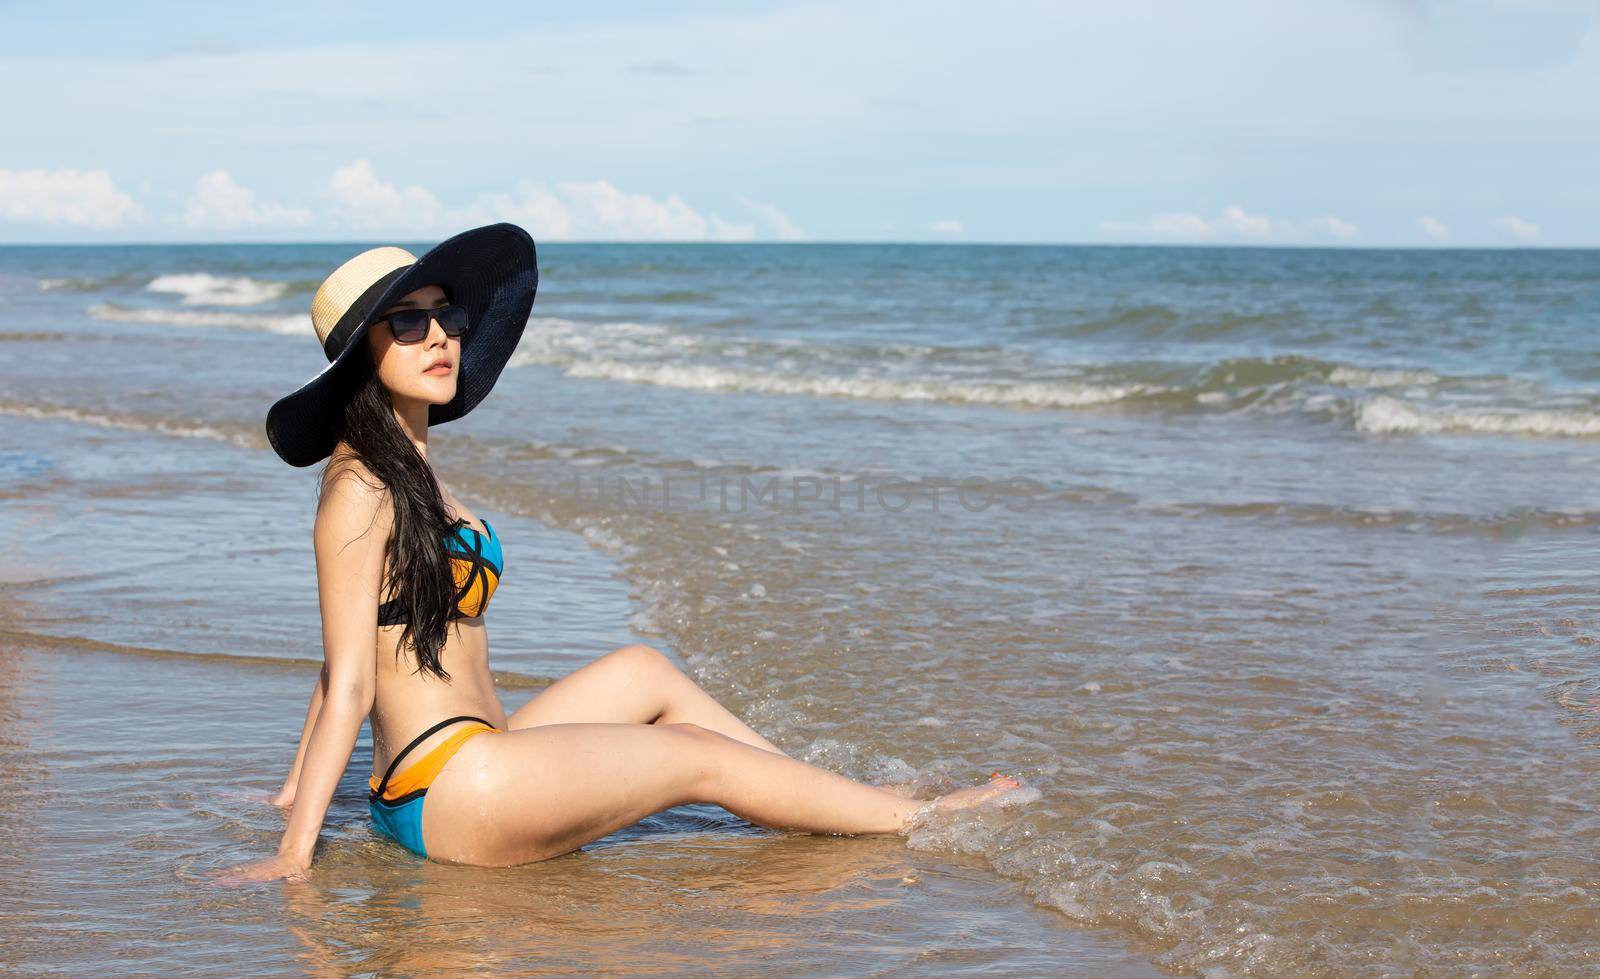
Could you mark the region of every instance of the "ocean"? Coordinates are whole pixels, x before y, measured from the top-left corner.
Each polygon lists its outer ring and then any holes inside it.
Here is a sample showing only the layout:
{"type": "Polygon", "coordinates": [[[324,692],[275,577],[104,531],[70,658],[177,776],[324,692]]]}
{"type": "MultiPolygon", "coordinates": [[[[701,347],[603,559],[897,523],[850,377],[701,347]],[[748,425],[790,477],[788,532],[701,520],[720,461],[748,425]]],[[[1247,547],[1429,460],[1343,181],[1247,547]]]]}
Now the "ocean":
{"type": "Polygon", "coordinates": [[[219,892],[206,872],[274,851],[284,815],[260,800],[290,765],[321,648],[310,534],[316,470],[284,466],[264,439],[266,408],[325,366],[307,314],[315,285],[364,244],[0,247],[0,741],[13,781],[0,806],[11,852],[0,880],[0,963],[28,971],[432,972],[454,969],[815,974],[1566,974],[1600,967],[1600,574],[1600,252],[788,244],[554,244],[541,247],[541,289],[521,345],[487,402],[430,434],[430,458],[444,480],[503,535],[508,570],[487,623],[508,711],[566,672],[628,641],[656,644],[733,711],[789,753],[859,779],[914,779],[926,794],[1014,770],[1041,793],[1037,802],[935,822],[906,838],[772,834],[712,806],[681,806],[556,861],[496,871],[425,864],[370,831],[364,809],[372,746],[365,731],[331,811],[311,884],[219,892]]]}

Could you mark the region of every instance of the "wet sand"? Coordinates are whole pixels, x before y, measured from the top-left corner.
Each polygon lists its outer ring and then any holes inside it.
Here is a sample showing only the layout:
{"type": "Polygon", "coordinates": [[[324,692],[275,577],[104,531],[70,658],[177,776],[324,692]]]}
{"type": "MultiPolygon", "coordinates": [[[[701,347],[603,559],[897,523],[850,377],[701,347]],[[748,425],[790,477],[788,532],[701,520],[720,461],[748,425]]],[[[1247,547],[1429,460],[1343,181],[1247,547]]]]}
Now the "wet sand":
{"type": "MultiPolygon", "coordinates": [[[[0,877],[0,967],[24,973],[121,974],[192,972],[236,975],[510,973],[861,975],[889,973],[1160,975],[1139,955],[1103,931],[1068,929],[978,857],[915,852],[896,836],[828,837],[763,831],[711,805],[668,810],[561,858],[504,870],[446,866],[417,858],[371,831],[364,804],[371,738],[365,729],[330,809],[310,881],[219,890],[208,883],[210,871],[275,849],[285,813],[260,798],[276,788],[293,753],[295,713],[315,676],[313,664],[128,649],[116,653],[68,642],[31,640],[10,627],[0,634],[0,739],[13,780],[0,805],[8,871],[0,877]]],[[[527,701],[549,678],[529,677],[502,695],[509,711],[527,701]]]]}

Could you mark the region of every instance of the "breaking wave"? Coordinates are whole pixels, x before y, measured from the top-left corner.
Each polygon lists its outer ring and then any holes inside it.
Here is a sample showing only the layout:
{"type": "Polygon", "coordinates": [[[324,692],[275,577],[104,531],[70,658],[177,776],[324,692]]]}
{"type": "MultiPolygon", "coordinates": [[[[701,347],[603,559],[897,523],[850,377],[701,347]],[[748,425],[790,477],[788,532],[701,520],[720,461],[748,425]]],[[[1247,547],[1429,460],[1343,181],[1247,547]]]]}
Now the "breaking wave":
{"type": "Polygon", "coordinates": [[[313,332],[309,314],[292,314],[213,310],[193,310],[162,308],[136,308],[114,303],[99,303],[90,307],[89,312],[93,318],[112,321],[166,325],[194,328],[228,328],[264,331],[288,335],[309,335],[313,332]]]}
{"type": "Polygon", "coordinates": [[[288,292],[290,284],[282,281],[266,281],[245,277],[225,277],[204,273],[162,274],[144,286],[147,291],[178,294],[185,305],[242,306],[255,305],[279,299],[288,292]]]}
{"type": "Polygon", "coordinates": [[[1202,362],[1132,361],[1081,364],[1040,360],[1014,347],[812,342],[793,339],[708,335],[657,325],[631,322],[584,324],[557,318],[535,318],[509,366],[550,366],[571,377],[712,392],[997,406],[1024,409],[1145,411],[1241,418],[1283,416],[1378,435],[1476,434],[1531,437],[1600,437],[1600,400],[1588,393],[1556,395],[1521,379],[1492,376],[1453,376],[1410,367],[1356,365],[1294,355],[1233,358],[1202,362]]]}

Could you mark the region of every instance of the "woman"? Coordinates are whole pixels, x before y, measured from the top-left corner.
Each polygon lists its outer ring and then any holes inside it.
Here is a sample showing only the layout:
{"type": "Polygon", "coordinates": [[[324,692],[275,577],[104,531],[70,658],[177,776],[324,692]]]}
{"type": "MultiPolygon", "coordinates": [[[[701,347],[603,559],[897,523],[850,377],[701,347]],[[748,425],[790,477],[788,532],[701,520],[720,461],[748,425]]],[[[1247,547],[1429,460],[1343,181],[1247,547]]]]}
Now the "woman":
{"type": "Polygon", "coordinates": [[[502,543],[489,521],[468,510],[434,475],[428,461],[428,427],[462,417],[487,395],[523,332],[538,283],[534,242],[516,225],[497,224],[456,235],[418,259],[400,248],[375,248],[354,257],[329,276],[312,299],[312,319],[329,365],[302,388],[273,405],[266,422],[270,442],[286,463],[305,467],[326,458],[313,534],[326,655],[289,780],[273,801],[293,807],[276,856],[241,865],[224,876],[228,881],[305,877],[332,796],[369,714],[374,744],[369,808],[375,828],[426,859],[502,867],[564,854],[660,810],[691,802],[715,803],[762,827],[849,834],[903,831],[917,810],[964,808],[1020,787],[1007,776],[924,803],[790,758],[716,702],[658,651],[646,645],[623,646],[555,683],[507,717],[490,676],[484,613],[505,567],[502,543]]]}

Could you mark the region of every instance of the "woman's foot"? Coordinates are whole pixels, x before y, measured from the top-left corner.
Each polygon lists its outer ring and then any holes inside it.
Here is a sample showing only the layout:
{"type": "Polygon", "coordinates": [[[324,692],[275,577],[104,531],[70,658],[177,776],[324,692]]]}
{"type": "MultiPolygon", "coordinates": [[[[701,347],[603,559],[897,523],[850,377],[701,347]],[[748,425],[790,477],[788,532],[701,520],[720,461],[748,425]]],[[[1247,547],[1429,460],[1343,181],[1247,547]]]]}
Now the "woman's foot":
{"type": "Polygon", "coordinates": [[[907,820],[907,826],[919,817],[932,812],[947,812],[964,810],[996,799],[1023,788],[1021,781],[1012,776],[993,773],[986,784],[954,790],[917,809],[907,820]]]}
{"type": "Polygon", "coordinates": [[[937,811],[966,809],[990,800],[1020,788],[1022,783],[1014,777],[994,772],[986,784],[955,790],[934,800],[933,808],[937,811]]]}

